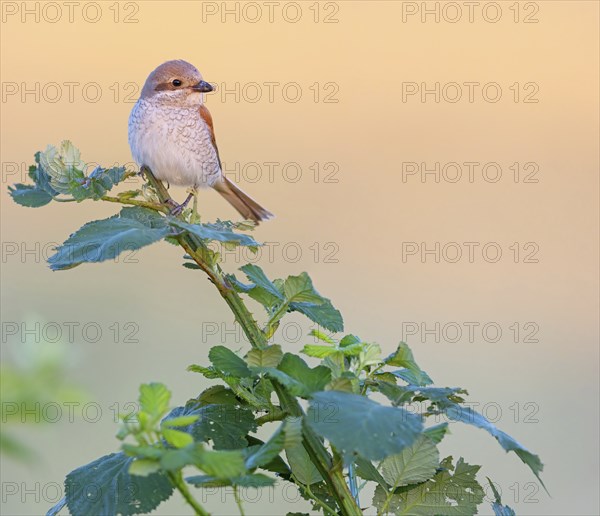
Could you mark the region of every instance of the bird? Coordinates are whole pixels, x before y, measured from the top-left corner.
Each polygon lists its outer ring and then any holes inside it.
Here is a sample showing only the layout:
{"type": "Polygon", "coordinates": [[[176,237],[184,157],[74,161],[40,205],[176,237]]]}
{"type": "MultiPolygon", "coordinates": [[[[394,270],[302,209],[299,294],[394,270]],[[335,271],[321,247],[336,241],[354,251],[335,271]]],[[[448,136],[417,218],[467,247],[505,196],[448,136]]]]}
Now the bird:
{"type": "Polygon", "coordinates": [[[224,175],[215,136],[213,120],[208,108],[204,104],[204,94],[213,90],[212,85],[204,80],[197,68],[188,62],[179,59],[164,62],[149,74],[141,91],[140,97],[131,110],[128,126],[128,138],[133,158],[140,167],[148,167],[157,179],[176,185],[189,187],[189,194],[182,204],[172,203],[171,215],[179,215],[199,189],[211,187],[223,196],[245,219],[259,222],[272,218],[273,214],[254,200],[224,175]]]}

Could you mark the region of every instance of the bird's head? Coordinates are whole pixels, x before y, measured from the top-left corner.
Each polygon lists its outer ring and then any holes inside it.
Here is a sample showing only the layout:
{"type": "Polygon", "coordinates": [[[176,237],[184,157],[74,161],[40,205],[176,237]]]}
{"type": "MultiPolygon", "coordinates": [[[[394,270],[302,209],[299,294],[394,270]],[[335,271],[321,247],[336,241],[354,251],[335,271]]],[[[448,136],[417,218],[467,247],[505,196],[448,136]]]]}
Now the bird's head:
{"type": "Polygon", "coordinates": [[[146,81],[141,93],[141,98],[149,99],[152,98],[167,103],[177,105],[193,105],[202,104],[203,100],[203,93],[213,91],[213,87],[208,82],[204,81],[199,71],[191,64],[183,60],[173,60],[163,63],[151,72],[146,81]]]}

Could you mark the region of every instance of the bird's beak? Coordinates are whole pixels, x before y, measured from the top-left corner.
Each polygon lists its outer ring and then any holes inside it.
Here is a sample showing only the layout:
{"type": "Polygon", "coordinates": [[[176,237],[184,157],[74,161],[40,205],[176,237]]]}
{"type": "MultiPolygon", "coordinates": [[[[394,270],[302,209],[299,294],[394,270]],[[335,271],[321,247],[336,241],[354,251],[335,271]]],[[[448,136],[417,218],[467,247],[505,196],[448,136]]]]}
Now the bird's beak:
{"type": "Polygon", "coordinates": [[[207,82],[202,80],[197,84],[191,87],[192,90],[200,92],[209,92],[213,91],[213,87],[207,82]]]}

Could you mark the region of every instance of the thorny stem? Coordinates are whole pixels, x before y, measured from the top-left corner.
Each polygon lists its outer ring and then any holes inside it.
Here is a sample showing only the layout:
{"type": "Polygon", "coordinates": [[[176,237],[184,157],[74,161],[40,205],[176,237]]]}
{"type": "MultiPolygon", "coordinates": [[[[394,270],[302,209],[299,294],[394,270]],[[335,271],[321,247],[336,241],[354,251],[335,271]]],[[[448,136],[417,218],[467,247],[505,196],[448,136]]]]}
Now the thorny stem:
{"type": "MultiPolygon", "coordinates": [[[[192,258],[201,269],[206,273],[234,314],[253,348],[262,349],[268,346],[268,339],[239,295],[229,284],[225,275],[218,265],[208,263],[201,257],[207,246],[198,238],[190,234],[176,237],[178,242],[192,258]]],[[[303,445],[322,477],[329,487],[340,508],[342,516],[362,516],[362,511],[356,503],[346,483],[340,464],[335,464],[320,438],[305,422],[303,428],[303,445]]],[[[149,208],[166,213],[170,212],[168,207],[172,199],[162,182],[156,179],[149,168],[143,166],[141,171],[145,176],[147,181],[156,190],[161,205],[152,204],[149,208]]],[[[280,401],[282,411],[292,416],[301,417],[305,414],[296,398],[290,394],[280,383],[273,381],[274,389],[280,401]]],[[[105,199],[111,202],[115,202],[110,199],[105,199]]]]}

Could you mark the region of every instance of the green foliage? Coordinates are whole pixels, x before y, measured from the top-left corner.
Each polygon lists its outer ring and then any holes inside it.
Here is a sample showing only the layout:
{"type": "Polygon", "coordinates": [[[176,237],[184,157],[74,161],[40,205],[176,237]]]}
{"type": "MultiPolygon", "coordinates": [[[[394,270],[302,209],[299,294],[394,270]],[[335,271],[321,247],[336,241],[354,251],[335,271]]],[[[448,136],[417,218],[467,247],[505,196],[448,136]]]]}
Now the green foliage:
{"type": "MultiPolygon", "coordinates": [[[[96,169],[87,177],[78,150],[65,141],[59,150],[52,147],[37,155],[29,175],[33,184],[11,186],[10,195],[21,205],[35,207],[54,201],[102,200],[126,205],[118,214],[107,219],[89,222],[72,234],[48,261],[55,271],[113,259],[126,250],[135,250],[163,240],[185,248],[185,268],[207,275],[228,304],[252,345],[249,351],[237,353],[218,343],[208,352],[209,365],[192,365],[187,369],[217,382],[180,407],[171,408],[171,393],[161,382],[141,385],[138,413],[124,416],[117,436],[122,442],[120,452],[103,457],[66,475],[66,498],[49,512],[57,515],[65,503],[72,514],[133,514],[150,512],[177,489],[196,514],[207,514],[189,489],[230,488],[237,495],[238,489],[271,486],[276,473],[280,481],[294,483],[317,512],[357,516],[362,513],[347,483],[356,489],[356,477],[376,485],[373,503],[379,514],[456,515],[476,514],[484,493],[475,476],[480,468],[450,457],[440,462],[437,446],[449,431],[449,423],[427,426],[428,418],[443,414],[450,420],[482,428],[495,437],[505,450],[515,452],[539,478],[543,466],[539,458],[464,404],[467,392],[459,387],[435,387],[430,376],[419,367],[408,344],[401,342],[393,354],[383,358],[380,346],[353,335],[329,335],[318,329],[309,333],[320,342],[303,346],[308,362],[274,342],[280,322],[289,312],[298,312],[322,328],[337,334],[343,330],[343,317],[330,301],[318,292],[307,272],[271,280],[258,265],[248,264],[240,267],[249,284],[222,270],[220,255],[213,243],[229,248],[240,245],[255,250],[260,244],[250,236],[239,232],[254,228],[251,224],[222,221],[201,224],[199,215],[189,208],[176,217],[168,209],[170,198],[164,186],[147,170],[148,186],[107,197],[106,192],[133,174],[121,168],[96,169]],[[265,309],[266,321],[261,328],[241,298],[246,295],[265,309]],[[266,443],[254,435],[263,424],[276,428],[266,443]],[[101,491],[97,496],[90,491],[92,484],[101,491]],[[352,479],[346,477],[345,468],[352,472],[352,479]],[[416,403],[423,409],[415,414],[416,403]],[[145,200],[136,199],[141,191],[145,200]]],[[[495,514],[509,516],[515,513],[503,505],[496,490],[495,514]]]]}
{"type": "Polygon", "coordinates": [[[120,214],[103,220],[89,222],[70,236],[64,243],[56,249],[56,253],[49,258],[50,267],[54,270],[62,270],[72,268],[85,262],[99,262],[114,259],[123,252],[136,250],[161,240],[169,234],[170,230],[163,217],[148,209],[138,207],[122,208],[120,214]]]}
{"type": "Polygon", "coordinates": [[[378,460],[398,453],[415,441],[423,429],[421,418],[402,409],[384,406],[363,396],[339,391],[326,391],[313,394],[307,417],[308,424],[321,436],[328,439],[336,449],[343,451],[348,458],[355,454],[368,460],[378,460]]]}
{"type": "Polygon", "coordinates": [[[513,509],[508,506],[502,505],[501,497],[499,493],[495,487],[492,481],[488,478],[487,479],[489,484],[491,488],[495,498],[495,500],[492,505],[492,508],[494,512],[495,516],[515,516],[513,509]]]}
{"type": "MultiPolygon", "coordinates": [[[[47,341],[36,332],[19,332],[12,337],[10,325],[15,323],[3,322],[3,361],[0,365],[0,419],[2,423],[0,434],[0,453],[21,461],[30,461],[37,457],[37,451],[21,442],[23,425],[41,425],[56,421],[45,409],[49,404],[55,405],[60,404],[77,406],[89,400],[82,390],[69,380],[72,367],[69,350],[65,341],[59,340],[47,341]]],[[[28,316],[22,324],[26,328],[43,327],[47,322],[28,316]]]]}
{"type": "Polygon", "coordinates": [[[430,479],[411,488],[399,488],[389,492],[381,486],[377,486],[372,504],[379,510],[378,514],[411,515],[427,516],[446,515],[468,516],[477,513],[477,506],[483,501],[484,493],[475,476],[480,467],[470,465],[459,459],[455,467],[452,463],[452,457],[447,457],[440,465],[439,471],[430,479]]]}
{"type": "Polygon", "coordinates": [[[169,498],[173,492],[174,488],[165,472],[160,471],[144,476],[135,476],[131,474],[130,469],[135,459],[122,452],[107,455],[75,470],[68,474],[65,481],[66,504],[71,514],[117,514],[128,515],[149,513],[163,501],[169,498]]]}

